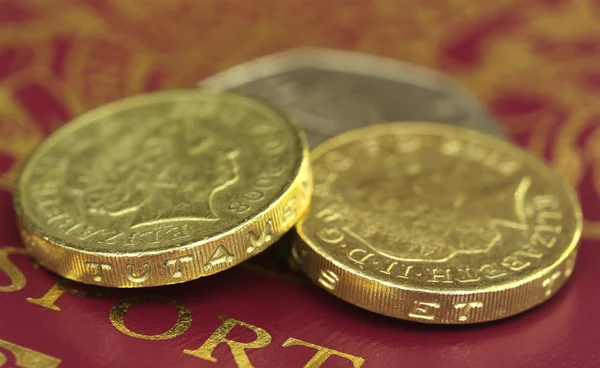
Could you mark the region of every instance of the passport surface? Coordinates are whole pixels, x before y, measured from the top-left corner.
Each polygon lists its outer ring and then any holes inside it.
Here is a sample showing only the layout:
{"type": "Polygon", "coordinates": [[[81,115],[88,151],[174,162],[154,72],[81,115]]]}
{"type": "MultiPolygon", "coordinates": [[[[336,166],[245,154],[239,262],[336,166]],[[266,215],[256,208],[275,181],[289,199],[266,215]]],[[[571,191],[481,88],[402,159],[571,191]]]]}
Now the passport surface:
{"type": "Polygon", "coordinates": [[[156,1],[104,0],[0,1],[0,367],[462,367],[600,367],[600,267],[600,105],[600,3],[593,0],[474,1],[470,0],[373,1],[261,0],[156,1]],[[334,298],[286,266],[287,237],[256,259],[223,273],[181,285],[132,291],[95,288],[65,281],[39,267],[25,255],[17,231],[10,190],[18,164],[42,138],[74,116],[96,106],[134,93],[168,88],[195,87],[199,80],[244,61],[295,46],[327,47],[354,50],[408,61],[444,71],[465,85],[483,100],[517,143],[548,161],[578,192],[586,219],[583,237],[573,277],[553,299],[535,309],[506,320],[471,326],[431,326],[399,321],[366,312],[334,298]]]}

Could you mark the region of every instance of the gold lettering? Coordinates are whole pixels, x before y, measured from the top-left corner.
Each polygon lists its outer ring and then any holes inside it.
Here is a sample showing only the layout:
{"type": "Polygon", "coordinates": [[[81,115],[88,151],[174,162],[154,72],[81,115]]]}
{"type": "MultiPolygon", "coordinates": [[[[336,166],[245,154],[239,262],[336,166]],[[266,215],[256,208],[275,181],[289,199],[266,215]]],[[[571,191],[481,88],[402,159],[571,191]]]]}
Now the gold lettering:
{"type": "Polygon", "coordinates": [[[51,181],[45,181],[33,184],[31,193],[33,197],[38,197],[39,202],[38,207],[47,207],[53,205],[55,206],[58,205],[58,200],[54,198],[49,199],[41,200],[41,198],[55,196],[58,191],[58,189],[61,186],[59,182],[54,179],[51,181]]]}
{"type": "Polygon", "coordinates": [[[389,266],[388,266],[386,270],[380,270],[380,272],[385,274],[390,275],[392,270],[398,263],[399,262],[391,262],[389,266]]]}
{"type": "Polygon", "coordinates": [[[494,263],[490,264],[486,264],[480,267],[480,273],[485,277],[489,279],[494,279],[508,275],[506,274],[508,273],[503,271],[494,263]]]}
{"type": "Polygon", "coordinates": [[[556,196],[552,195],[541,195],[533,197],[533,201],[534,205],[537,211],[548,210],[546,209],[551,209],[555,210],[559,208],[559,202],[556,196]]]}
{"type": "Polygon", "coordinates": [[[184,353],[197,357],[201,359],[217,363],[217,359],[212,356],[212,353],[219,344],[224,343],[228,345],[231,352],[238,367],[249,368],[253,367],[245,351],[247,349],[259,349],[268,346],[271,342],[272,338],[270,334],[261,328],[228,317],[218,316],[222,321],[221,325],[205,342],[201,347],[195,350],[184,349],[184,353]],[[254,341],[246,343],[231,340],[226,337],[236,326],[241,326],[253,331],[257,336],[254,341]]]}
{"type": "Polygon", "coordinates": [[[85,262],[85,267],[91,269],[94,273],[93,280],[97,282],[99,282],[103,280],[103,271],[108,271],[112,270],[112,266],[109,264],[98,263],[92,262],[85,262]]]}
{"type": "Polygon", "coordinates": [[[525,262],[514,256],[506,256],[501,263],[501,265],[513,271],[519,271],[524,269],[530,266],[532,264],[529,262],[525,262]]]}
{"type": "Polygon", "coordinates": [[[159,237],[159,231],[142,231],[138,232],[131,233],[128,237],[126,241],[130,246],[137,244],[155,244],[159,242],[158,235],[159,237]]]}
{"type": "Polygon", "coordinates": [[[340,152],[336,151],[331,151],[324,157],[327,165],[331,171],[345,171],[351,168],[355,161],[350,157],[345,155],[340,152]]]}
{"type": "Polygon", "coordinates": [[[223,123],[230,125],[236,124],[243,118],[247,116],[246,112],[242,109],[230,108],[226,109],[221,109],[219,116],[221,117],[223,123]]]}
{"type": "Polygon", "coordinates": [[[577,253],[575,252],[567,259],[566,263],[565,272],[564,274],[566,278],[570,277],[574,269],[576,258],[577,253]]]}
{"type": "Polygon", "coordinates": [[[452,277],[450,269],[445,269],[435,268],[433,269],[427,269],[427,271],[430,275],[430,277],[427,281],[431,283],[453,283],[452,277]]]}
{"type": "Polygon", "coordinates": [[[396,277],[404,279],[409,279],[409,274],[411,270],[412,270],[414,266],[411,265],[409,266],[402,264],[403,270],[404,271],[400,274],[396,275],[396,277]]]}
{"type": "Polygon", "coordinates": [[[175,227],[168,229],[165,233],[165,237],[170,240],[181,240],[189,238],[190,236],[187,225],[183,225],[180,227],[175,227]]]}
{"type": "Polygon", "coordinates": [[[192,256],[182,256],[176,258],[165,260],[164,263],[165,266],[172,269],[172,276],[175,278],[180,278],[183,276],[182,265],[183,263],[187,263],[192,262],[193,259],[192,256]]]}
{"type": "Polygon", "coordinates": [[[547,225],[543,224],[539,224],[535,225],[535,232],[550,232],[555,234],[559,234],[562,230],[562,226],[559,225],[555,226],[547,225]]]}
{"type": "Polygon", "coordinates": [[[69,215],[65,213],[61,213],[51,217],[46,220],[47,222],[47,224],[51,224],[56,221],[66,219],[70,216],[69,215]]]}
{"type": "Polygon", "coordinates": [[[374,256],[374,254],[373,253],[369,253],[365,250],[363,249],[358,248],[351,250],[348,254],[348,258],[353,261],[361,265],[364,264],[365,261],[374,256]],[[360,257],[361,255],[362,253],[362,258],[354,258],[354,256],[356,256],[360,257]]]}
{"type": "MultiPolygon", "coordinates": [[[[31,253],[36,245],[36,241],[35,237],[31,234],[25,231],[21,230],[20,233],[24,246],[27,252],[31,253]]],[[[25,252],[22,254],[26,254],[25,252]]],[[[36,265],[34,262],[34,266],[36,265]]],[[[14,248],[17,249],[19,248],[14,248]]]]}
{"type": "Polygon", "coordinates": [[[281,154],[285,151],[286,147],[286,145],[280,140],[273,137],[273,139],[268,141],[263,144],[263,147],[267,150],[266,152],[271,155],[277,155],[281,154]]]}
{"type": "MultiPolygon", "coordinates": [[[[408,275],[414,266],[408,266],[404,264],[401,264],[400,267],[401,272],[397,275],[395,274],[393,275],[402,279],[408,279],[408,275]]],[[[379,272],[384,273],[387,275],[391,275],[392,274],[392,270],[398,265],[398,262],[393,262],[384,270],[379,270],[379,272]]]]}
{"type": "Polygon", "coordinates": [[[459,267],[461,268],[457,268],[457,272],[461,278],[457,277],[456,279],[459,283],[463,283],[476,282],[481,280],[481,277],[479,276],[474,275],[472,271],[469,267],[459,267]]]}
{"type": "Polygon", "coordinates": [[[64,221],[60,224],[56,227],[60,229],[63,231],[68,234],[72,232],[81,226],[81,224],[69,217],[64,221]]]}
{"type": "MultiPolygon", "coordinates": [[[[54,217],[63,215],[62,209],[60,207],[50,206],[48,207],[43,208],[44,214],[46,219],[51,219],[54,217]]],[[[58,204],[58,202],[54,202],[57,204],[58,204]]]]}
{"type": "Polygon", "coordinates": [[[562,213],[558,212],[541,212],[537,214],[536,219],[539,224],[547,225],[549,221],[550,220],[554,220],[556,221],[561,219],[562,217],[562,213]]]}
{"type": "Polygon", "coordinates": [[[26,298],[27,301],[55,311],[59,311],[62,309],[56,305],[57,300],[65,293],[81,297],[92,298],[97,298],[106,297],[112,294],[112,290],[107,288],[98,289],[94,291],[81,291],[69,287],[70,281],[61,278],[47,293],[40,298],[26,298]]]}
{"type": "Polygon", "coordinates": [[[513,161],[508,161],[500,164],[499,167],[500,172],[506,176],[507,176],[511,175],[515,173],[521,168],[521,164],[519,162],[513,161]]]}
{"type": "Polygon", "coordinates": [[[223,245],[219,245],[209,260],[204,266],[204,270],[207,271],[211,270],[214,267],[220,264],[232,262],[235,260],[234,256],[230,253],[228,251],[223,245]]]}
{"type": "Polygon", "coordinates": [[[480,302],[470,302],[468,303],[458,303],[454,305],[454,308],[458,310],[459,312],[459,321],[463,322],[468,320],[469,315],[472,309],[475,308],[482,308],[484,303],[480,302]]]}
{"type": "Polygon", "coordinates": [[[500,161],[501,157],[499,153],[495,151],[493,152],[492,152],[483,160],[483,164],[490,168],[494,170],[499,171],[500,161]]]}
{"type": "Polygon", "coordinates": [[[123,233],[117,233],[111,236],[111,232],[105,231],[103,230],[98,234],[104,237],[107,236],[109,237],[98,241],[101,243],[107,244],[111,245],[117,243],[121,238],[123,242],[128,240],[122,239],[126,235],[123,233]]]}
{"type": "Polygon", "coordinates": [[[556,241],[556,237],[553,237],[549,240],[547,239],[541,234],[536,230],[531,239],[533,244],[537,245],[541,245],[549,249],[553,247],[555,245],[556,241]]]}
{"type": "Polygon", "coordinates": [[[336,287],[338,282],[339,282],[339,278],[333,271],[329,270],[321,270],[319,274],[318,282],[325,288],[333,291],[336,287]]]}
{"type": "Polygon", "coordinates": [[[313,189],[312,184],[312,180],[306,180],[302,182],[302,191],[301,196],[303,201],[307,201],[312,195],[313,189]]]}
{"type": "Polygon", "coordinates": [[[430,302],[432,303],[426,302],[414,301],[414,305],[413,309],[411,313],[409,313],[409,317],[420,319],[428,320],[429,321],[434,320],[435,316],[434,314],[436,310],[440,308],[440,303],[430,302]]]}
{"type": "Polygon", "coordinates": [[[406,153],[415,152],[422,147],[422,142],[421,138],[412,136],[413,137],[406,136],[401,137],[396,137],[396,148],[399,152],[406,153]]]}
{"type": "Polygon", "coordinates": [[[317,237],[323,241],[327,243],[332,244],[338,243],[344,240],[344,234],[339,229],[335,228],[325,228],[317,232],[317,237]]]}
{"type": "Polygon", "coordinates": [[[10,284],[0,286],[0,292],[11,292],[18,291],[24,288],[26,284],[26,279],[24,275],[9,259],[9,255],[14,254],[27,254],[25,249],[13,247],[7,247],[5,248],[0,248],[0,271],[2,271],[7,275],[10,280],[10,284]]]}
{"type": "Polygon", "coordinates": [[[379,142],[375,139],[367,139],[362,142],[362,146],[368,157],[373,158],[377,157],[380,153],[381,148],[379,142]]]}
{"type": "Polygon", "coordinates": [[[558,279],[559,279],[562,274],[560,271],[557,271],[547,278],[543,280],[542,285],[546,290],[545,292],[545,296],[548,297],[552,295],[553,287],[553,286],[558,279]]]}
{"type": "MultiPolygon", "coordinates": [[[[14,357],[16,365],[19,367],[28,368],[56,368],[61,362],[61,360],[53,357],[13,343],[0,339],[0,348],[11,352],[14,357]]],[[[7,362],[6,356],[0,351],[0,368],[7,362]]]]}
{"type": "Polygon", "coordinates": [[[319,368],[329,357],[333,355],[347,359],[352,362],[354,368],[359,368],[363,365],[365,361],[363,358],[337,351],[336,350],[309,343],[292,337],[290,337],[283,343],[282,347],[299,346],[303,346],[312,348],[317,350],[317,351],[310,360],[303,368],[319,368]]]}
{"type": "Polygon", "coordinates": [[[189,329],[192,323],[192,313],[187,307],[176,300],[162,295],[145,295],[126,298],[121,300],[111,309],[109,317],[111,322],[115,328],[126,335],[140,339],[149,340],[166,340],[174,338],[183,334],[189,329]],[[134,332],[125,326],[124,321],[125,315],[131,306],[138,302],[142,302],[147,300],[169,302],[177,308],[178,316],[174,325],[168,330],[160,334],[154,335],[146,335],[134,332]]]}
{"type": "Polygon", "coordinates": [[[55,303],[62,294],[66,291],[62,289],[59,285],[61,281],[60,281],[53,285],[53,286],[45,295],[40,298],[27,298],[26,300],[29,302],[40,305],[46,308],[56,311],[60,311],[62,309],[55,305],[55,303]]]}
{"type": "Polygon", "coordinates": [[[296,205],[296,199],[297,198],[293,197],[284,205],[282,213],[283,221],[283,226],[287,226],[292,221],[295,219],[297,213],[295,203],[296,205]]]}
{"type": "Polygon", "coordinates": [[[147,262],[143,265],[144,269],[144,273],[140,275],[141,274],[136,274],[135,270],[135,266],[132,264],[127,264],[126,266],[127,274],[127,278],[132,282],[137,283],[141,283],[149,279],[151,274],[151,263],[147,262]]]}
{"type": "Polygon", "coordinates": [[[90,239],[94,237],[105,237],[112,233],[109,232],[101,229],[97,230],[90,226],[84,224],[81,226],[76,227],[78,234],[78,238],[82,240],[86,240],[90,239]]]}
{"type": "Polygon", "coordinates": [[[530,244],[526,244],[520,247],[522,248],[513,254],[536,259],[540,259],[543,255],[543,253],[539,251],[530,244]]]}
{"type": "Polygon", "coordinates": [[[461,141],[455,140],[451,140],[449,141],[445,141],[440,147],[440,152],[445,155],[450,156],[454,156],[460,152],[463,148],[463,144],[461,141]]]}
{"type": "Polygon", "coordinates": [[[264,228],[260,235],[261,236],[255,236],[254,232],[250,231],[247,236],[248,243],[250,244],[246,249],[249,254],[260,248],[264,247],[265,245],[273,240],[272,221],[270,218],[266,223],[264,228]]]}
{"type": "Polygon", "coordinates": [[[330,206],[318,212],[316,216],[317,218],[322,220],[326,223],[330,222],[335,221],[341,218],[343,216],[332,206],[330,206]]]}
{"type": "Polygon", "coordinates": [[[465,158],[470,159],[476,161],[481,161],[485,159],[486,155],[490,154],[489,153],[489,149],[486,147],[481,146],[477,144],[470,144],[468,145],[467,145],[464,151],[465,158]]]}

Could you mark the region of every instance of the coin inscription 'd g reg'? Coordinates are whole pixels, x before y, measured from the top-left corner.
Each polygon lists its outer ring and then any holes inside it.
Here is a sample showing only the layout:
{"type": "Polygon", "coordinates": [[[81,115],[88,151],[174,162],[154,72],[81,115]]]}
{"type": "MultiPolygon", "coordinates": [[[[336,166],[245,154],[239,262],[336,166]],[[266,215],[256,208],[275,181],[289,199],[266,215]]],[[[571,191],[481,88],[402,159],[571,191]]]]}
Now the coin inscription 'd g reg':
{"type": "Polygon", "coordinates": [[[314,195],[309,213],[296,225],[300,238],[294,245],[293,253],[300,266],[314,281],[335,295],[353,304],[384,315],[421,322],[455,324],[488,321],[507,317],[531,308],[552,296],[571,275],[582,226],[581,210],[574,194],[549,168],[528,153],[500,139],[465,128],[428,123],[393,123],[357,129],[327,141],[312,152],[314,195]]]}
{"type": "Polygon", "coordinates": [[[309,170],[307,145],[302,134],[285,116],[258,102],[243,96],[208,93],[194,90],[160,92],[132,97],[90,111],[59,130],[39,146],[23,168],[16,187],[15,200],[23,237],[30,252],[44,266],[67,278],[86,283],[117,287],[137,287],[179,283],[227,269],[260,252],[292,227],[308,206],[312,189],[309,170]]]}

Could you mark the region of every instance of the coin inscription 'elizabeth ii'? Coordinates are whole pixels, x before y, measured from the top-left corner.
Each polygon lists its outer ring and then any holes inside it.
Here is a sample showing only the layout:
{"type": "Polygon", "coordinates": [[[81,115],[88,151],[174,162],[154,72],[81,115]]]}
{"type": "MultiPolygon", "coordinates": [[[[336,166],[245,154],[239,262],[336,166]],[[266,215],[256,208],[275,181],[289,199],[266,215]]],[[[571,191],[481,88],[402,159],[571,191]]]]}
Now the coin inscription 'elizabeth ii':
{"type": "Polygon", "coordinates": [[[498,124],[490,119],[484,107],[467,91],[450,78],[440,73],[426,68],[392,59],[354,52],[331,49],[311,48],[299,48],[268,55],[233,67],[200,82],[199,86],[208,89],[240,93],[269,102],[290,114],[307,133],[309,145],[313,147],[325,140],[345,131],[365,125],[390,121],[430,121],[465,126],[499,136],[505,135],[498,124]]]}
{"type": "Polygon", "coordinates": [[[42,265],[70,279],[88,283],[119,287],[141,287],[182,282],[224,270],[260,252],[287,231],[307,209],[312,188],[307,158],[307,145],[301,132],[284,116],[259,102],[237,95],[193,91],[168,91],[131,97],[99,108],[80,116],[47,139],[32,155],[24,167],[18,181],[15,202],[27,248],[42,265]]]}
{"type": "Polygon", "coordinates": [[[372,311],[399,318],[428,323],[472,323],[504,318],[535,306],[552,296],[571,275],[582,226],[581,210],[574,194],[551,170],[526,152],[497,138],[464,128],[428,123],[398,123],[367,127],[348,132],[325,142],[312,152],[314,195],[309,213],[296,225],[300,239],[294,244],[293,253],[300,266],[312,280],[340,298],[372,311]]]}

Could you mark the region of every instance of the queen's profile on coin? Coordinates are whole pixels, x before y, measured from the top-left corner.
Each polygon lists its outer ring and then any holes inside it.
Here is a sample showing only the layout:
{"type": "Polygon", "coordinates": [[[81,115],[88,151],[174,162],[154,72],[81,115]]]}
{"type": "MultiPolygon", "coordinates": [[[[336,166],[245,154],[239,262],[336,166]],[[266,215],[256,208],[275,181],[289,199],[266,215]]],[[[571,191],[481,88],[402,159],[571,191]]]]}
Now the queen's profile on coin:
{"type": "Polygon", "coordinates": [[[243,96],[184,90],[157,92],[135,96],[103,106],[85,113],[54,133],[35,150],[21,171],[15,193],[15,206],[20,219],[21,231],[29,251],[44,266],[70,279],[105,286],[128,287],[153,286],[183,282],[227,269],[261,252],[282,236],[307,211],[312,189],[308,160],[308,147],[304,135],[287,117],[271,107],[243,96]]]}
{"type": "Polygon", "coordinates": [[[471,129],[429,122],[397,122],[370,126],[350,131],[324,142],[311,152],[315,190],[309,213],[296,226],[299,237],[292,250],[293,256],[306,274],[318,284],[338,297],[371,311],[398,318],[428,323],[474,323],[504,318],[530,308],[551,297],[570,276],[573,270],[582,224],[581,210],[575,193],[540,161],[517,147],[498,138],[471,129]]]}
{"type": "Polygon", "coordinates": [[[239,150],[232,146],[227,148],[227,139],[209,124],[190,120],[181,122],[173,121],[168,124],[155,123],[153,128],[126,136],[116,134],[108,140],[90,143],[73,156],[67,164],[66,177],[66,192],[73,198],[81,214],[114,222],[114,226],[126,229],[140,229],[160,223],[186,223],[218,221],[221,215],[216,210],[213,202],[218,194],[239,180],[239,150]],[[103,149],[97,146],[110,144],[112,148],[102,155],[94,155],[93,151],[103,149]]]}

